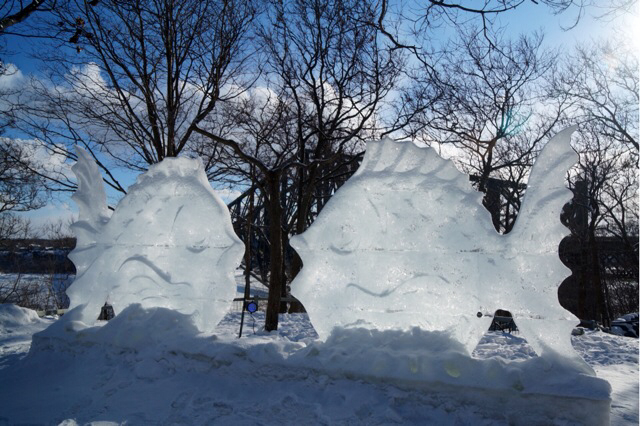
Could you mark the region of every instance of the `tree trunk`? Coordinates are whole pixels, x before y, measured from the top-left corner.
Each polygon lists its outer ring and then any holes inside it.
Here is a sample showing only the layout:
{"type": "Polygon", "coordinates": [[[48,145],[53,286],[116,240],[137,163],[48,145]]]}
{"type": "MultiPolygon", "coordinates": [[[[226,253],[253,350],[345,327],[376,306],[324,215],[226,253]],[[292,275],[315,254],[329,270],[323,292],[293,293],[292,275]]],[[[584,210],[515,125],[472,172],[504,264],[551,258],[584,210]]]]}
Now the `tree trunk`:
{"type": "Polygon", "coordinates": [[[588,279],[587,272],[589,263],[587,250],[588,244],[583,238],[577,237],[580,247],[580,252],[579,263],[574,274],[576,280],[578,285],[578,295],[577,306],[578,316],[580,320],[595,320],[596,318],[595,312],[590,309],[587,309],[587,295],[588,279]]]}
{"type": "MultiPolygon", "coordinates": [[[[318,165],[314,164],[309,170],[306,187],[304,184],[304,176],[301,169],[299,174],[298,191],[298,204],[295,225],[295,232],[297,236],[306,230],[306,222],[310,211],[313,198],[313,194],[315,190],[316,177],[318,173],[318,165]]],[[[291,279],[295,278],[302,268],[302,261],[298,253],[294,251],[291,266],[291,279]]],[[[290,303],[289,313],[297,313],[306,312],[304,306],[297,299],[290,303]]]]}
{"type": "Polygon", "coordinates": [[[593,289],[596,297],[596,305],[597,319],[599,319],[602,325],[606,327],[609,326],[610,319],[608,315],[608,310],[606,305],[605,294],[602,279],[600,272],[599,256],[595,233],[595,229],[589,229],[589,250],[591,270],[591,277],[593,285],[593,289]]]}
{"type": "MultiPolygon", "coordinates": [[[[251,265],[252,255],[251,251],[252,233],[253,212],[254,204],[254,190],[250,191],[248,203],[246,223],[245,252],[245,281],[244,302],[246,303],[250,296],[250,283],[251,265]]],[[[253,179],[252,182],[253,185],[253,179]]]]}
{"type": "Polygon", "coordinates": [[[265,325],[266,331],[270,331],[277,330],[278,325],[281,297],[284,285],[284,268],[282,224],[282,207],[280,203],[280,173],[273,173],[267,179],[266,183],[268,190],[266,207],[269,218],[270,254],[270,266],[269,291],[265,325]]]}

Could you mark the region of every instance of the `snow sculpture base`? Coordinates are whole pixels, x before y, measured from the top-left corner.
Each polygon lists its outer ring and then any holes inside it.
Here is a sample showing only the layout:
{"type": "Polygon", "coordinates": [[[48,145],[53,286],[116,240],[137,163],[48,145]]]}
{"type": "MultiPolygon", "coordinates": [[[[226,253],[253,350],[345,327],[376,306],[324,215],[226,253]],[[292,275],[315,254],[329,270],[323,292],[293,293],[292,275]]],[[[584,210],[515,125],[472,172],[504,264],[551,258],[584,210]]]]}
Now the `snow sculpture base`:
{"type": "Polygon", "coordinates": [[[77,267],[77,278],[67,291],[71,301],[70,308],[80,310],[79,320],[93,325],[105,301],[112,304],[117,314],[133,303],[146,308],[163,307],[192,316],[195,324],[203,333],[212,331],[231,305],[236,289],[233,273],[239,264],[244,252],[243,244],[234,233],[227,207],[211,188],[200,159],[167,158],[138,177],[136,182],[110,215],[106,205],[106,198],[99,170],[92,158],[84,150],[78,149],[78,162],[72,168],[78,179],[78,189],[73,198],[79,206],[79,219],[71,226],[77,237],[76,248],[68,255],[77,267]]]}
{"type": "Polygon", "coordinates": [[[461,343],[454,340],[446,332],[430,332],[415,328],[409,331],[391,330],[382,331],[356,328],[346,329],[335,328],[325,342],[318,341],[288,358],[288,365],[303,365],[336,378],[347,377],[366,381],[392,383],[401,388],[418,389],[446,410],[448,401],[466,401],[477,410],[479,419],[493,418],[496,424],[524,425],[555,424],[609,425],[611,388],[608,382],[591,375],[581,373],[561,362],[550,362],[548,358],[536,357],[520,361],[506,361],[499,358],[481,359],[470,357],[461,343]]]}

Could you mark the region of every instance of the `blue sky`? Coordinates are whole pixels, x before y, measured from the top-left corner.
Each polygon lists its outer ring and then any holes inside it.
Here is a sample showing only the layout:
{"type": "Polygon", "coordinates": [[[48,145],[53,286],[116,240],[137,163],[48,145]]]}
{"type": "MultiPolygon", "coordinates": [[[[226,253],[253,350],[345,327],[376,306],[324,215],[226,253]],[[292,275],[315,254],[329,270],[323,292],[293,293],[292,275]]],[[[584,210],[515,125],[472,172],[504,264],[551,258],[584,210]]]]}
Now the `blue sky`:
{"type": "MultiPolygon", "coordinates": [[[[595,17],[603,14],[603,10],[593,8],[589,9],[581,19],[576,27],[566,32],[561,28],[571,25],[576,16],[577,10],[569,10],[562,14],[555,16],[549,13],[549,9],[543,5],[536,5],[531,2],[526,2],[519,8],[506,14],[501,15],[497,23],[505,27],[507,35],[514,36],[539,30],[545,34],[545,43],[547,47],[559,47],[568,51],[577,43],[587,43],[594,40],[608,38],[614,35],[631,43],[634,48],[638,50],[638,44],[640,23],[637,16],[618,16],[614,20],[606,19],[595,19],[595,17]]],[[[3,36],[4,41],[9,52],[2,57],[5,62],[15,64],[25,76],[38,74],[38,64],[30,57],[29,53],[37,40],[29,39],[23,39],[11,36],[3,36]]],[[[76,214],[76,209],[68,194],[58,196],[51,204],[41,209],[24,214],[36,225],[59,218],[66,220],[76,214]]],[[[135,181],[135,175],[130,172],[121,172],[117,175],[127,186],[135,181]]],[[[109,192],[112,204],[116,199],[116,192],[109,192]]]]}

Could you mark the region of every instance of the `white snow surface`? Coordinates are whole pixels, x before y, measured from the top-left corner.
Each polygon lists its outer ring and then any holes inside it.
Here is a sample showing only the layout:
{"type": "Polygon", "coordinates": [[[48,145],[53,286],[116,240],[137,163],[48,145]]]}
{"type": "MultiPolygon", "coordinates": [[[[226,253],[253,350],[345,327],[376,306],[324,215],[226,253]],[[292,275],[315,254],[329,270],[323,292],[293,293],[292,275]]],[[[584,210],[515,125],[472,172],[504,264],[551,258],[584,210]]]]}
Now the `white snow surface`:
{"type": "Polygon", "coordinates": [[[25,356],[31,345],[31,338],[34,333],[40,331],[52,323],[52,318],[44,319],[40,319],[35,311],[23,308],[10,304],[0,304],[0,346],[0,370],[12,364],[25,356]]]}
{"type": "MultiPolygon", "coordinates": [[[[541,395],[528,387],[541,385],[523,365],[540,361],[522,336],[490,332],[485,334],[470,361],[456,358],[456,347],[448,337],[419,330],[409,332],[348,329],[333,333],[325,343],[319,340],[306,314],[282,315],[278,332],[262,332],[263,313],[248,316],[243,338],[237,339],[240,312],[226,314],[213,335],[200,333],[191,317],[172,310],[131,305],[106,324],[88,327],[77,320],[77,313],[69,313],[58,320],[37,318],[32,311],[0,304],[0,425],[28,424],[99,425],[205,425],[337,424],[342,425],[423,424],[452,425],[568,425],[585,423],[572,417],[567,398],[551,393],[541,395]],[[486,368],[493,366],[494,380],[480,389],[465,383],[470,367],[486,368]],[[449,363],[436,357],[431,365],[420,363],[439,344],[438,353],[454,351],[449,363]],[[425,373],[426,369],[443,381],[436,386],[423,385],[411,377],[425,373]],[[521,364],[518,382],[508,373],[521,364]],[[26,352],[33,334],[30,352],[26,352]],[[511,383],[508,389],[500,383],[511,383]]],[[[638,340],[589,331],[581,336],[573,336],[573,347],[612,386],[611,425],[638,425],[638,340]]]]}
{"type": "Polygon", "coordinates": [[[540,356],[553,363],[588,374],[594,373],[575,353],[571,346],[570,333],[579,320],[558,303],[557,289],[570,272],[559,259],[558,244],[570,231],[559,222],[562,206],[571,199],[571,193],[564,185],[564,176],[578,158],[569,143],[574,127],[559,133],[546,144],[533,167],[517,221],[509,234],[499,235],[493,227],[489,213],[481,204],[482,194],[472,188],[466,175],[459,172],[451,161],[444,160],[431,148],[421,148],[410,142],[396,142],[388,138],[369,143],[361,167],[332,197],[309,229],[290,241],[301,257],[304,266],[291,285],[291,293],[303,303],[320,338],[327,339],[334,327],[411,330],[414,326],[424,330],[446,332],[470,354],[489,326],[492,314],[499,308],[510,311],[523,335],[540,356]]]}
{"type": "Polygon", "coordinates": [[[106,204],[106,198],[100,172],[94,160],[82,149],[78,147],[78,161],[72,168],[78,179],[78,189],[73,198],[79,207],[79,219],[71,226],[77,237],[77,247],[68,255],[77,268],[76,279],[67,291],[71,301],[70,308],[78,308],[79,319],[88,325],[96,322],[105,301],[121,310],[132,304],[139,304],[147,308],[162,307],[193,316],[195,324],[200,331],[212,331],[225,314],[236,292],[233,274],[239,264],[244,252],[243,244],[233,231],[228,209],[210,186],[200,159],[168,158],[150,167],[147,172],[139,176],[110,216],[106,204]]]}

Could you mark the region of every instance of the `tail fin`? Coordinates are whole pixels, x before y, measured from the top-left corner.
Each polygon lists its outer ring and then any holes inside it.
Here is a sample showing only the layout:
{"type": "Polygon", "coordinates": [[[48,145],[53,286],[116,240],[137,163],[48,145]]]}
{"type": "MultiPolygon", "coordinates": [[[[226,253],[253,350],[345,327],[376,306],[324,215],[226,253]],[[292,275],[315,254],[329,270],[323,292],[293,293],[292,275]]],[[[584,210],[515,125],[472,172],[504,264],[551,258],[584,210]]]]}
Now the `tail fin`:
{"type": "Polygon", "coordinates": [[[508,235],[510,240],[518,245],[516,249],[521,252],[524,250],[533,253],[557,253],[559,244],[563,237],[570,231],[560,223],[560,214],[564,204],[570,201],[572,194],[566,186],[565,180],[567,172],[577,161],[578,157],[570,145],[571,136],[578,126],[572,126],[556,134],[546,145],[538,157],[531,172],[523,202],[513,229],[508,235]]]}

